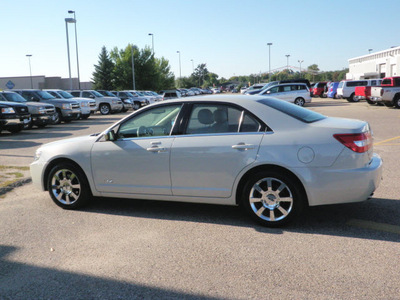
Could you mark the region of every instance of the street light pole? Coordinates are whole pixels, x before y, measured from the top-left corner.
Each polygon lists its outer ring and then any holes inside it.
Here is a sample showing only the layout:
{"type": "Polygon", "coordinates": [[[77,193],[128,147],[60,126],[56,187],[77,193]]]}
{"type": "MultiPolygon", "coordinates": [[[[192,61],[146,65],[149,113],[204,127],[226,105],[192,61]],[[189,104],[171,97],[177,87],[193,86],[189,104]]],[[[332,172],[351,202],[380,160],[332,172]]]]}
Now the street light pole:
{"type": "Polygon", "coordinates": [[[298,61],[300,65],[300,78],[301,76],[301,65],[304,60],[298,60],[298,61]]]}
{"type": "Polygon", "coordinates": [[[133,90],[136,90],[135,85],[135,79],[134,64],[134,57],[133,44],[131,48],[132,64],[132,74],[133,86],[133,90]]]}
{"type": "Polygon", "coordinates": [[[74,23],[75,21],[75,19],[71,18],[65,18],[66,28],[67,47],[68,59],[69,76],[70,82],[70,89],[72,89],[72,83],[71,72],[70,59],[69,42],[68,27],[68,23],[74,23]]]}
{"type": "Polygon", "coordinates": [[[72,13],[74,14],[75,32],[75,37],[76,49],[77,67],[78,87],[80,91],[81,88],[80,81],[79,61],[78,54],[78,46],[77,35],[77,31],[76,18],[75,11],[69,10],[68,13],[72,13]]]}
{"type": "Polygon", "coordinates": [[[287,68],[289,71],[289,59],[290,55],[285,55],[287,58],[287,68]]]}
{"type": "Polygon", "coordinates": [[[195,60],[191,59],[192,65],[192,73],[194,73],[194,61],[195,60]]]}
{"type": "Polygon", "coordinates": [[[269,48],[269,74],[268,78],[270,82],[271,81],[270,76],[271,78],[271,54],[270,49],[272,44],[273,46],[273,43],[267,43],[267,44],[269,48]]]}
{"type": "Polygon", "coordinates": [[[177,52],[179,55],[179,65],[180,75],[180,79],[182,77],[181,74],[181,55],[180,51],[177,51],[177,52]]]}
{"type": "Polygon", "coordinates": [[[26,57],[28,57],[29,63],[30,77],[31,85],[31,89],[33,89],[33,83],[32,76],[31,67],[31,63],[30,59],[32,56],[31,54],[27,54],[26,57]]]}
{"type": "Polygon", "coordinates": [[[152,51],[154,57],[154,34],[152,33],[147,34],[151,36],[152,36],[152,51]]]}
{"type": "Polygon", "coordinates": [[[370,54],[373,49],[368,49],[369,53],[370,54]]]}

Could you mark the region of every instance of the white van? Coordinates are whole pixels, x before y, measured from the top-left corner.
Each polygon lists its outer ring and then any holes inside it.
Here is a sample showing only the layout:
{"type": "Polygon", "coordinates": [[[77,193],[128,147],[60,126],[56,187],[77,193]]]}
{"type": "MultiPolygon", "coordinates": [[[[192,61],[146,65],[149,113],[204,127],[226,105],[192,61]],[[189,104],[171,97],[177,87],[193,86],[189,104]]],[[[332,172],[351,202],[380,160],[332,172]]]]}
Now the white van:
{"type": "Polygon", "coordinates": [[[355,88],[358,86],[367,86],[369,82],[370,81],[366,79],[364,80],[360,80],[348,81],[344,80],[340,81],[337,90],[337,98],[341,99],[345,99],[350,102],[355,102],[354,100],[355,92],[355,88]]]}

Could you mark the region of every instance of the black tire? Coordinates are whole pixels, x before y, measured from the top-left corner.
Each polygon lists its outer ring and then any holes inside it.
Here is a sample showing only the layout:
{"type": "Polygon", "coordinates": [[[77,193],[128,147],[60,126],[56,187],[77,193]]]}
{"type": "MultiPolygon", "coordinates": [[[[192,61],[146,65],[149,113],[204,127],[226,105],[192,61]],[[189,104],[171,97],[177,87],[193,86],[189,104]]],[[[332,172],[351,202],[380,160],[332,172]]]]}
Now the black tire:
{"type": "Polygon", "coordinates": [[[400,108],[400,95],[396,95],[393,100],[393,104],[395,108],[400,108]]]}
{"type": "Polygon", "coordinates": [[[29,122],[30,123],[24,124],[24,129],[27,130],[32,129],[33,125],[33,123],[31,119],[29,122]]]}
{"type": "Polygon", "coordinates": [[[350,102],[355,102],[354,98],[354,94],[353,92],[350,96],[350,97],[347,98],[347,101],[350,102]]]}
{"type": "Polygon", "coordinates": [[[48,125],[46,124],[40,124],[36,125],[38,128],[44,128],[48,125]]]}
{"type": "Polygon", "coordinates": [[[387,107],[393,107],[393,102],[385,102],[387,101],[383,102],[383,104],[387,107]]]}
{"type": "Polygon", "coordinates": [[[62,119],[62,114],[59,108],[56,108],[55,114],[53,116],[52,122],[50,123],[55,124],[60,124],[62,119]]]}
{"type": "Polygon", "coordinates": [[[279,171],[272,170],[270,171],[263,171],[255,174],[249,179],[244,188],[242,198],[242,205],[252,219],[256,222],[264,226],[271,227],[279,227],[289,222],[301,213],[305,205],[305,195],[297,180],[292,176],[279,171]]]}
{"type": "Polygon", "coordinates": [[[138,110],[140,108],[140,104],[137,102],[136,101],[133,105],[133,110],[138,110]]]}
{"type": "Polygon", "coordinates": [[[99,108],[100,112],[102,115],[106,115],[110,114],[111,109],[109,104],[103,103],[104,104],[100,104],[99,108]]]}
{"type": "Polygon", "coordinates": [[[76,209],[82,207],[87,204],[91,197],[91,194],[86,176],[80,169],[71,163],[66,162],[64,163],[59,163],[52,168],[47,179],[47,186],[50,196],[55,203],[56,204],[64,209],[76,209]]]}
{"type": "Polygon", "coordinates": [[[366,99],[367,103],[371,105],[375,105],[377,103],[368,99],[366,99]]]}
{"type": "Polygon", "coordinates": [[[90,117],[90,113],[89,115],[85,115],[81,117],[81,119],[86,120],[90,117]]]}
{"type": "Polygon", "coordinates": [[[124,113],[128,111],[129,110],[125,108],[121,110],[121,112],[125,112],[124,113]]]}
{"type": "Polygon", "coordinates": [[[303,98],[299,97],[294,100],[294,104],[301,106],[304,106],[305,102],[305,100],[303,98]]]}
{"type": "Polygon", "coordinates": [[[73,121],[70,119],[66,120],[63,120],[65,124],[66,123],[71,123],[73,121]]]}

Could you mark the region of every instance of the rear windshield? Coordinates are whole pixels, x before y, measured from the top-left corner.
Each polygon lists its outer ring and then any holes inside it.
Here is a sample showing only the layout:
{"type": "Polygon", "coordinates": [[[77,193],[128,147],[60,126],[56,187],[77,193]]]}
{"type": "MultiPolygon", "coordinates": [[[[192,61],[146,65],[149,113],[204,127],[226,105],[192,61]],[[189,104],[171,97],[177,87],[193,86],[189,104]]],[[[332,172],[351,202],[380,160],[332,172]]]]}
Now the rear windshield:
{"type": "Polygon", "coordinates": [[[299,120],[306,123],[312,123],[326,118],[326,116],[291,103],[276,99],[271,98],[267,99],[263,99],[256,101],[279,111],[299,120]]]}

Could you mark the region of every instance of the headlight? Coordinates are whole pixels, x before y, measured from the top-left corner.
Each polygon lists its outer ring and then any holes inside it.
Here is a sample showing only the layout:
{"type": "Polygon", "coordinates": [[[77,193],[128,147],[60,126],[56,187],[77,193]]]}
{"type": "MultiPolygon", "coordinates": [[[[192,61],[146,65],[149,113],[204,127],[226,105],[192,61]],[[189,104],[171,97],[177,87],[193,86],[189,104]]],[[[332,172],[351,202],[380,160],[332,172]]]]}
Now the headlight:
{"type": "Polygon", "coordinates": [[[128,99],[127,99],[123,101],[125,102],[124,103],[128,104],[132,104],[132,101],[128,99]]]}
{"type": "Polygon", "coordinates": [[[11,107],[7,107],[9,108],[3,108],[2,107],[1,112],[5,114],[10,114],[15,113],[15,110],[11,107]]]}
{"type": "Polygon", "coordinates": [[[89,106],[89,102],[81,102],[81,107],[88,107],[89,106]]]}
{"type": "Polygon", "coordinates": [[[46,114],[46,109],[43,107],[39,107],[38,109],[38,113],[41,114],[46,114]]]}
{"type": "Polygon", "coordinates": [[[118,104],[118,100],[112,100],[112,104],[118,104]]]}
{"type": "Polygon", "coordinates": [[[36,150],[34,157],[34,161],[35,161],[39,160],[42,153],[41,149],[40,148],[36,150]]]}
{"type": "Polygon", "coordinates": [[[71,109],[71,104],[62,104],[62,109],[71,109]]]}

